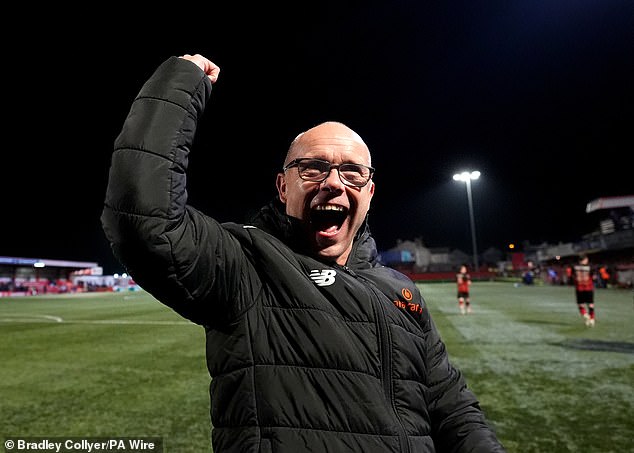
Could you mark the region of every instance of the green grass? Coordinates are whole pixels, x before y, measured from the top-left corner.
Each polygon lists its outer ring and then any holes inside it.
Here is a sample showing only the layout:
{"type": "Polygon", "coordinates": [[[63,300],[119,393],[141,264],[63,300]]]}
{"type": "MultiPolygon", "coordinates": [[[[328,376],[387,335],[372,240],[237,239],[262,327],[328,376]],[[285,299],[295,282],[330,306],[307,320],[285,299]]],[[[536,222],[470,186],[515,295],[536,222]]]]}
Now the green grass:
{"type": "Polygon", "coordinates": [[[515,287],[509,283],[475,282],[471,291],[474,314],[459,315],[454,284],[419,284],[447,346],[451,359],[465,374],[469,385],[478,396],[491,423],[509,452],[527,453],[562,452],[604,453],[634,451],[634,308],[632,291],[600,288],[595,294],[598,324],[593,328],[586,327],[578,313],[572,288],[547,286],[515,287]]]}
{"type": "Polygon", "coordinates": [[[59,296],[12,299],[0,299],[0,328],[2,335],[0,378],[0,403],[1,437],[18,436],[163,437],[166,452],[210,452],[209,381],[204,359],[204,333],[202,328],[187,322],[143,292],[66,297],[59,296]]]}
{"type": "MultiPolygon", "coordinates": [[[[144,292],[0,299],[0,437],[22,436],[163,437],[167,452],[190,453],[211,452],[208,389],[209,381],[204,358],[204,333],[202,328],[187,322],[144,292]]],[[[576,310],[572,288],[539,286],[515,288],[511,283],[475,282],[471,289],[474,313],[463,317],[458,311],[454,283],[419,284],[448,348],[452,360],[464,373],[470,386],[479,397],[489,420],[510,453],[604,452],[632,452],[634,400],[634,308],[631,290],[596,290],[597,327],[586,328],[576,310]]]]}

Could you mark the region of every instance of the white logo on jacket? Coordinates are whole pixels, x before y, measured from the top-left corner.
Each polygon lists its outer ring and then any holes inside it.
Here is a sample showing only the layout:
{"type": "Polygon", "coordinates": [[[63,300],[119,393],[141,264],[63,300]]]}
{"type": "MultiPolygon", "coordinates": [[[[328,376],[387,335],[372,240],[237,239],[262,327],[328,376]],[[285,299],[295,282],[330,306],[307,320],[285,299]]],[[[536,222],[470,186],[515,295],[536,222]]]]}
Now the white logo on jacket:
{"type": "Polygon", "coordinates": [[[335,280],[336,271],[332,269],[325,269],[321,270],[311,270],[309,277],[319,286],[328,286],[334,284],[335,280]]]}

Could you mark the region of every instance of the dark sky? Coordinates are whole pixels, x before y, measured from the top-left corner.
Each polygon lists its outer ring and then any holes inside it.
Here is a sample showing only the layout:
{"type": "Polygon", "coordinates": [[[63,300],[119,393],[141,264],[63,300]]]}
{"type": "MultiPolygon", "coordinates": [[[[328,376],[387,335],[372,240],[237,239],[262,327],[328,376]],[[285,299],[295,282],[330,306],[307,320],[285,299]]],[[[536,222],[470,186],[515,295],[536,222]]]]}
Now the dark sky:
{"type": "Polygon", "coordinates": [[[634,194],[631,159],[634,148],[634,3],[628,0],[530,1],[430,2],[417,1],[301,2],[293,7],[262,5],[255,8],[241,2],[221,9],[210,1],[203,7],[136,12],[126,10],[90,12],[80,21],[69,11],[41,11],[4,40],[4,146],[0,182],[3,198],[0,255],[99,262],[108,273],[121,270],[112,257],[99,223],[112,148],[133,99],[145,81],[166,57],[201,52],[221,66],[221,75],[201,123],[190,165],[188,187],[190,203],[222,221],[243,221],[274,195],[274,181],[288,146],[297,133],[325,120],[341,120],[364,137],[374,156],[376,190],[369,222],[381,251],[394,246],[397,239],[421,238],[428,247],[450,247],[472,252],[466,189],[451,176],[464,169],[480,169],[483,177],[473,184],[474,210],[479,251],[491,246],[505,249],[508,243],[572,241],[598,227],[598,215],[584,213],[586,204],[594,198],[634,194]]]}

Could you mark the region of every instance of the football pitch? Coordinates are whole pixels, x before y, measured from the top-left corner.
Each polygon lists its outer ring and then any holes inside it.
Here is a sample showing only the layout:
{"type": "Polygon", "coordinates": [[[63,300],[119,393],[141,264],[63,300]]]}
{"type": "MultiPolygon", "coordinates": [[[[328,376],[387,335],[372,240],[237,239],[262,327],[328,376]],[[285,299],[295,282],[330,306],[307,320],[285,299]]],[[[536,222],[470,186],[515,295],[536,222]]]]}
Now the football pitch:
{"type": "MultiPolygon", "coordinates": [[[[135,437],[161,437],[167,453],[210,453],[209,382],[204,355],[204,331],[166,308],[144,292],[140,292],[45,296],[0,299],[0,437],[135,437]]],[[[462,370],[471,389],[476,393],[494,429],[509,452],[525,453],[634,452],[634,302],[632,290],[596,289],[597,325],[588,329],[577,312],[572,287],[552,286],[514,287],[512,283],[474,282],[471,291],[474,313],[466,315],[459,314],[454,283],[432,283],[418,284],[448,348],[452,362],[462,370]]]]}

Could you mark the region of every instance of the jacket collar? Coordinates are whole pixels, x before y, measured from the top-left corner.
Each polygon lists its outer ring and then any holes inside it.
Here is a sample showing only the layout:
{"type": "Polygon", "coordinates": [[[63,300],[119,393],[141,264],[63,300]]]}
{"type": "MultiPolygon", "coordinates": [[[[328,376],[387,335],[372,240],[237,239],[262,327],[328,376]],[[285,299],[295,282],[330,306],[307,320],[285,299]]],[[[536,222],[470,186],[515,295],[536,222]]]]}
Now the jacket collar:
{"type": "MultiPolygon", "coordinates": [[[[256,214],[251,220],[251,224],[279,239],[296,252],[310,255],[302,236],[300,222],[296,219],[287,215],[285,211],[285,206],[276,196],[256,214]]],[[[378,266],[378,254],[375,241],[371,236],[367,216],[355,237],[352,249],[346,265],[352,269],[362,269],[378,266]]]]}

